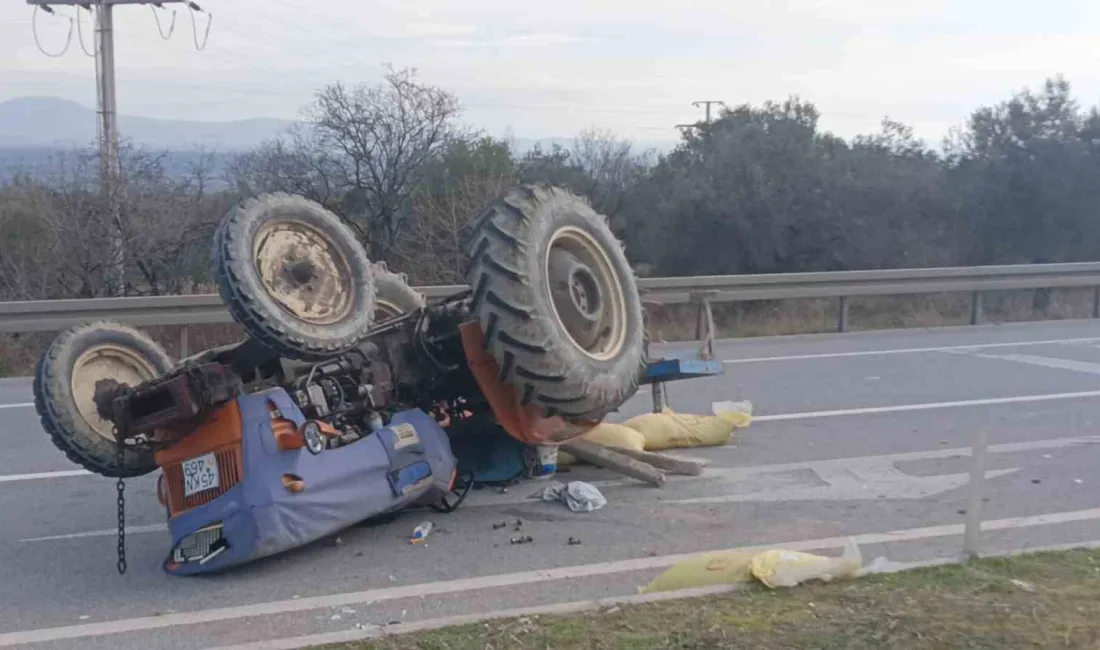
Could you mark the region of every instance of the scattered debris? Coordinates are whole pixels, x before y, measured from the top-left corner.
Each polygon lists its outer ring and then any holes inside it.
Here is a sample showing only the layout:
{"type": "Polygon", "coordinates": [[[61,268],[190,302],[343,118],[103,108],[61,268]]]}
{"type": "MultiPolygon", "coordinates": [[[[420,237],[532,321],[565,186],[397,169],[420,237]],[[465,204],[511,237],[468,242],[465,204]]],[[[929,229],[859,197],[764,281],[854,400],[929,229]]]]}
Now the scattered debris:
{"type": "Polygon", "coordinates": [[[601,509],[607,504],[607,500],[597,488],[591,484],[579,481],[573,481],[567,484],[556,481],[544,489],[541,494],[542,501],[562,501],[572,512],[589,512],[601,509]]]}
{"type": "Polygon", "coordinates": [[[499,522],[492,525],[493,530],[498,530],[507,527],[507,522],[499,522]]]}
{"type": "Polygon", "coordinates": [[[529,535],[517,537],[511,537],[510,541],[512,545],[524,544],[533,542],[533,537],[529,535]]]}
{"type": "Polygon", "coordinates": [[[337,536],[332,543],[336,546],[340,546],[344,545],[344,540],[343,542],[342,537],[337,536]]]}
{"type": "Polygon", "coordinates": [[[614,606],[604,612],[607,615],[619,613],[623,610],[618,606],[614,606]]]}
{"type": "Polygon", "coordinates": [[[1022,590],[1029,593],[1033,593],[1037,590],[1034,585],[1028,582],[1016,579],[1011,579],[1010,581],[1013,585],[1022,590]]]}
{"type": "Polygon", "coordinates": [[[414,544],[424,542],[431,533],[434,526],[431,521],[425,521],[416,526],[410,539],[410,543],[414,544]]]}
{"type": "Polygon", "coordinates": [[[579,545],[581,544],[581,540],[577,538],[571,537],[569,537],[568,540],[567,544],[570,546],[579,545]]]}
{"type": "Polygon", "coordinates": [[[354,609],[348,607],[345,607],[341,608],[340,613],[345,614],[352,615],[357,613],[358,612],[354,609]]]}
{"type": "Polygon", "coordinates": [[[342,620],[342,616],[339,614],[335,614],[331,616],[329,620],[332,621],[337,621],[342,620]]]}

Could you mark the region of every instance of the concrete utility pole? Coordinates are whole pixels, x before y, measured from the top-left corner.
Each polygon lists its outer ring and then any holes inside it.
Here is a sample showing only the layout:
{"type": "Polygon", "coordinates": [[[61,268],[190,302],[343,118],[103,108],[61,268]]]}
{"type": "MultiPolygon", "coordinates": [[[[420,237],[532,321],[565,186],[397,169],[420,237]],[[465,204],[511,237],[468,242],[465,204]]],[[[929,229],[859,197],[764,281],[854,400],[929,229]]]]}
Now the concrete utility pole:
{"type": "Polygon", "coordinates": [[[691,103],[694,107],[698,107],[701,105],[705,105],[705,123],[709,125],[712,121],[711,116],[711,104],[717,104],[724,107],[726,106],[725,102],[718,100],[703,100],[691,103]]]}
{"type": "Polygon", "coordinates": [[[125,268],[122,236],[123,228],[120,211],[121,169],[119,158],[119,133],[117,121],[114,44],[114,5],[160,5],[173,2],[186,4],[192,11],[202,11],[198,5],[188,0],[26,0],[27,4],[37,6],[53,14],[51,6],[73,6],[86,9],[95,8],[95,34],[94,49],[96,68],[97,110],[97,128],[100,157],[100,191],[116,231],[111,253],[111,263],[117,284],[115,290],[120,296],[125,290],[125,268]]]}

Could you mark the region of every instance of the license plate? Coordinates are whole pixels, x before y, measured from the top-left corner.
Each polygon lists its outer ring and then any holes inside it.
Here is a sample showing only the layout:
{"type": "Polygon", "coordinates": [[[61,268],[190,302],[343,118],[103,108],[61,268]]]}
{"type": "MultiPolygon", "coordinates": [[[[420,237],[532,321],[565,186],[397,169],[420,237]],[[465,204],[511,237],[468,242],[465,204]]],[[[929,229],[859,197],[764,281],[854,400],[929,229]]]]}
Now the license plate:
{"type": "Polygon", "coordinates": [[[218,488],[220,484],[218,466],[214,452],[200,457],[184,461],[181,466],[184,480],[184,496],[188,497],[200,492],[211,489],[218,488]]]}

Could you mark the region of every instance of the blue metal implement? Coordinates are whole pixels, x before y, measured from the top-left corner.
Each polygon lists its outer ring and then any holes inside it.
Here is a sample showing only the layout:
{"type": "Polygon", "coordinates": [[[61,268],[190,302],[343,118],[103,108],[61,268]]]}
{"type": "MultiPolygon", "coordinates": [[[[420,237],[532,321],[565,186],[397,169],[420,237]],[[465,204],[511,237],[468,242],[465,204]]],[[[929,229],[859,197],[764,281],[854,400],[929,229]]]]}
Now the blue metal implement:
{"type": "Polygon", "coordinates": [[[668,358],[650,362],[640,382],[643,385],[685,379],[719,375],[723,374],[723,365],[721,361],[715,360],[668,358]]]}

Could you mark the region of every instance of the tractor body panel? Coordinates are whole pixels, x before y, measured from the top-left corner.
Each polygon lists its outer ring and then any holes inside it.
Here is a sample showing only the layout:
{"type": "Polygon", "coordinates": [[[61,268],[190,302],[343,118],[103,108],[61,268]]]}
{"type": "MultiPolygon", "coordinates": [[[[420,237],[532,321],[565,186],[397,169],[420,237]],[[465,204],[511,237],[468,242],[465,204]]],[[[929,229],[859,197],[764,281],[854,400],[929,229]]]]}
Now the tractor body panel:
{"type": "Polygon", "coordinates": [[[203,504],[172,512],[168,523],[173,547],[163,565],[168,573],[182,575],[213,572],[304,545],[371,518],[410,506],[437,503],[451,489],[456,465],[444,429],[419,409],[395,413],[389,425],[348,444],[314,455],[304,448],[280,449],[275,432],[281,427],[301,425],[306,419],[287,393],[276,387],[256,394],[241,396],[210,419],[207,426],[218,427],[218,436],[209,436],[212,447],[205,450],[191,442],[206,437],[202,428],[187,440],[191,456],[163,467],[170,511],[173,507],[173,494],[183,494],[185,476],[190,476],[194,490],[197,472],[206,473],[205,482],[218,485],[189,496],[209,495],[203,504]],[[231,418],[239,413],[239,436],[232,435],[231,418]],[[239,438],[239,453],[224,441],[239,438]],[[240,458],[239,468],[224,459],[240,458]],[[217,466],[217,479],[211,478],[213,466],[217,466]],[[206,456],[206,464],[194,460],[206,456]]]}

